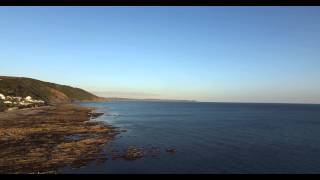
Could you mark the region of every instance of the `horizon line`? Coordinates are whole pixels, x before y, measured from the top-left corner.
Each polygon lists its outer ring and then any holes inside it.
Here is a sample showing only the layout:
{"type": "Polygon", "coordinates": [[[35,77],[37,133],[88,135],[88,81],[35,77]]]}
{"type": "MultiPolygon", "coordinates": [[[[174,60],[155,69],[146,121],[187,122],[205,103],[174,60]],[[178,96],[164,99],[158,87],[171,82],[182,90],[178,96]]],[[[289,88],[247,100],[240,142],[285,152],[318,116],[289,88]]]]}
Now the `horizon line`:
{"type": "Polygon", "coordinates": [[[114,99],[123,99],[123,101],[127,100],[138,101],[153,101],[151,100],[158,101],[181,101],[193,103],[220,103],[245,104],[283,104],[308,105],[320,105],[320,103],[306,103],[300,102],[302,103],[296,102],[260,102],[244,101],[240,102],[230,101],[203,101],[197,100],[179,99],[170,99],[152,98],[135,98],[117,97],[103,97],[101,98],[114,99]]]}

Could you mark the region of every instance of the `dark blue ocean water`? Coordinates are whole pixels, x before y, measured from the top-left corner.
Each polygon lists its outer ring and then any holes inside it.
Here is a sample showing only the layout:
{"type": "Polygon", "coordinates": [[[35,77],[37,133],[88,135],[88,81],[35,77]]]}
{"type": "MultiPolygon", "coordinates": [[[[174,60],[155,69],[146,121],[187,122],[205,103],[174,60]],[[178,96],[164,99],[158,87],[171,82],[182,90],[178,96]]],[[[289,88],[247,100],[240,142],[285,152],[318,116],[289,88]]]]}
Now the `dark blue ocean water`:
{"type": "Polygon", "coordinates": [[[131,145],[148,147],[152,144],[161,148],[161,153],[155,157],[147,156],[136,161],[108,160],[103,164],[92,163],[87,166],[73,170],[67,169],[63,172],[82,173],[320,173],[320,105],[278,104],[212,103],[173,102],[116,101],[101,103],[83,103],[83,105],[97,107],[99,112],[109,113],[98,119],[117,127],[127,129],[127,132],[121,133],[111,145],[120,148],[124,148],[131,145]],[[164,151],[168,147],[176,147],[176,154],[171,154],[164,151]]]}

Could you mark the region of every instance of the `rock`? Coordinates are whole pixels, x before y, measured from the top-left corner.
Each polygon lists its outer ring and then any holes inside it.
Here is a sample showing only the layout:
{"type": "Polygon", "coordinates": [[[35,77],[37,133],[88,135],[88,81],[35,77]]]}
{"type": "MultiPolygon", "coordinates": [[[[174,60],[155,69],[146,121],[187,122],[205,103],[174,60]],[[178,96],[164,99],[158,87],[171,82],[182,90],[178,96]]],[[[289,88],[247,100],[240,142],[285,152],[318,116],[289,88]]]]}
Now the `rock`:
{"type": "Polygon", "coordinates": [[[176,149],[174,148],[170,148],[170,147],[166,149],[166,152],[173,154],[177,153],[176,152],[176,149]]]}
{"type": "Polygon", "coordinates": [[[107,157],[101,157],[97,159],[97,163],[98,165],[101,164],[105,163],[108,159],[107,157]]]}
{"type": "Polygon", "coordinates": [[[129,147],[126,151],[125,155],[122,157],[126,160],[136,160],[142,158],[144,156],[144,152],[143,148],[133,147],[129,147]]]}
{"type": "Polygon", "coordinates": [[[91,113],[90,116],[91,114],[91,118],[96,119],[94,118],[98,118],[98,117],[103,115],[105,113],[91,113]]]}

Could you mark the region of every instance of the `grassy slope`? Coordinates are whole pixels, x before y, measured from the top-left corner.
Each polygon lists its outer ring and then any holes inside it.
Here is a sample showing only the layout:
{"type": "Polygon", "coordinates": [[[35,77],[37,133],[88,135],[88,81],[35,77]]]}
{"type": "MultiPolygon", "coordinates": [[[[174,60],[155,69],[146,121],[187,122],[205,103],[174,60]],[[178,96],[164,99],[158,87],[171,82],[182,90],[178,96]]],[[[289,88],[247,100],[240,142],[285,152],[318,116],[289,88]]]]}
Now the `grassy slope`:
{"type": "Polygon", "coordinates": [[[18,77],[14,77],[0,76],[0,93],[5,95],[18,96],[23,97],[30,96],[36,99],[39,99],[50,102],[52,99],[52,97],[55,97],[51,89],[59,91],[59,94],[65,95],[68,99],[61,99],[61,101],[69,101],[73,100],[78,101],[84,101],[97,100],[100,98],[92,94],[81,89],[63,85],[56,84],[42,81],[29,78],[18,77]]]}

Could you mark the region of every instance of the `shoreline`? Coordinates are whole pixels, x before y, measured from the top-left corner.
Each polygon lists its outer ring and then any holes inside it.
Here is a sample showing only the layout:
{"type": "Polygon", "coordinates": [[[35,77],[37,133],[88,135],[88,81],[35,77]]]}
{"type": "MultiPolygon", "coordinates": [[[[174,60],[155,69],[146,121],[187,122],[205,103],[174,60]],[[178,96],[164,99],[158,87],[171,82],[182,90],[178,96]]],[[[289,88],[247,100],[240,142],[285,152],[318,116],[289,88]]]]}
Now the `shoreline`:
{"type": "Polygon", "coordinates": [[[0,173],[58,173],[59,169],[68,166],[75,168],[81,167],[91,162],[97,161],[101,163],[107,160],[106,156],[103,152],[103,148],[120,133],[115,127],[101,122],[91,121],[91,118],[95,118],[103,114],[94,112],[95,108],[91,107],[86,107],[74,104],[58,104],[53,106],[45,106],[33,108],[13,110],[8,112],[0,112],[0,173]]]}

